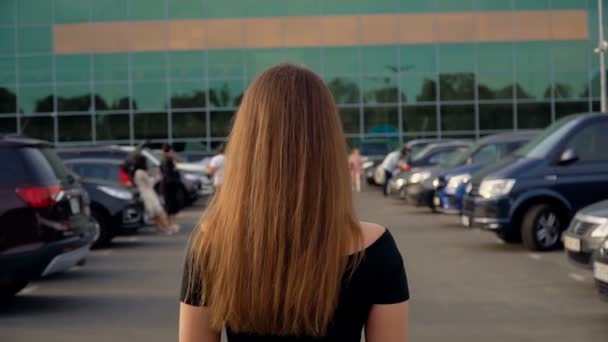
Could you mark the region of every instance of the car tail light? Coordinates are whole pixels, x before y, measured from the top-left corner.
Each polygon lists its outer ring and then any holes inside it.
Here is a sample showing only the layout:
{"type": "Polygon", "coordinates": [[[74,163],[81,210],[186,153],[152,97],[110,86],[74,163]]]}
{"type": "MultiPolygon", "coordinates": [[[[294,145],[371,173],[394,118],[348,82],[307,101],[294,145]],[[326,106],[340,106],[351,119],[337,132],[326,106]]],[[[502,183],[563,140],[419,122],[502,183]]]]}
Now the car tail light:
{"type": "Polygon", "coordinates": [[[133,185],[133,184],[129,175],[126,170],[122,167],[119,167],[119,179],[122,184],[128,187],[132,187],[133,185]]]}
{"type": "Polygon", "coordinates": [[[408,163],[405,163],[401,164],[401,170],[406,171],[410,170],[411,167],[410,166],[408,163]]]}
{"type": "Polygon", "coordinates": [[[64,189],[60,186],[51,186],[47,187],[25,187],[17,188],[16,191],[17,195],[23,199],[28,205],[35,208],[39,208],[50,207],[56,203],[60,194],[64,189]]]}

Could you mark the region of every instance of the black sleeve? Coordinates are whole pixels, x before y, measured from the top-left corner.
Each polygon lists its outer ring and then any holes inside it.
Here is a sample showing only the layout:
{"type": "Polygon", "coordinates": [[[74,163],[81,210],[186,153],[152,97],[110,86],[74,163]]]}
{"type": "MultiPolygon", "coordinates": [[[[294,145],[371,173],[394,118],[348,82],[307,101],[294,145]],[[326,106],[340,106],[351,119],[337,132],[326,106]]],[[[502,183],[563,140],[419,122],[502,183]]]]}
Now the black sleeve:
{"type": "Polygon", "coordinates": [[[186,304],[196,306],[201,306],[202,291],[201,284],[202,279],[200,274],[195,274],[193,284],[197,284],[192,289],[188,289],[188,285],[192,276],[189,273],[189,256],[187,252],[186,257],[184,264],[180,294],[180,301],[186,304]]]}
{"type": "Polygon", "coordinates": [[[403,302],[409,300],[410,296],[407,277],[402,256],[401,255],[392,235],[387,231],[388,236],[381,251],[380,256],[376,265],[375,276],[375,288],[372,296],[373,304],[394,304],[403,302]]]}

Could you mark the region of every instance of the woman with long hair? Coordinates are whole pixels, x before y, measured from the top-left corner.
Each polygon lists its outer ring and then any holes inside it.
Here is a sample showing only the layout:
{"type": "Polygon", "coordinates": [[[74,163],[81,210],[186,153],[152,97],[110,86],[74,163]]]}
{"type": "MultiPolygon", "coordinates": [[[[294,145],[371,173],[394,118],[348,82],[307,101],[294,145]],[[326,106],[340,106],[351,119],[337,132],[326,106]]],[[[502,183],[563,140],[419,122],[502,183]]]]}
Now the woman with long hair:
{"type": "Polygon", "coordinates": [[[349,172],[347,147],[338,112],[332,95],[319,77],[304,67],[282,64],[271,68],[258,77],[247,90],[237,114],[227,143],[223,185],[213,198],[190,239],[183,279],[180,310],[180,342],[220,342],[220,331],[225,328],[229,341],[360,341],[363,328],[368,342],[406,341],[409,293],[403,261],[392,235],[384,228],[375,224],[358,222],[354,210],[349,172]]]}
{"type": "Polygon", "coordinates": [[[147,174],[147,160],[143,155],[139,154],[135,156],[134,165],[134,183],[139,191],[144,204],[145,209],[147,213],[155,222],[159,231],[168,234],[172,232],[167,216],[154,189],[154,179],[147,174]]]}

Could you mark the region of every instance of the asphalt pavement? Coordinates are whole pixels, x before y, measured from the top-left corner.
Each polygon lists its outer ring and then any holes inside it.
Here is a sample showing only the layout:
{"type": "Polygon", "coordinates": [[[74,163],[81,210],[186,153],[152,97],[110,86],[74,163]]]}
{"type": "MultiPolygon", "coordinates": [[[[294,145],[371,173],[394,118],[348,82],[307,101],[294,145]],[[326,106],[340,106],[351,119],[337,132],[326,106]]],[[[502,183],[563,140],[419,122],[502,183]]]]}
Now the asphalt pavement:
{"type": "MultiPolygon", "coordinates": [[[[531,253],[522,247],[500,243],[492,234],[460,227],[457,217],[432,214],[426,209],[408,207],[398,200],[383,198],[378,190],[368,188],[356,197],[360,220],[378,222],[391,230],[405,258],[411,288],[410,341],[536,341],[608,341],[608,303],[599,300],[594,289],[591,273],[569,264],[563,252],[531,253]]],[[[118,238],[111,248],[92,252],[87,264],[72,271],[33,283],[11,303],[0,308],[0,342],[143,341],[177,341],[178,295],[185,246],[189,233],[203,210],[201,204],[180,213],[182,232],[174,236],[160,236],[150,232],[131,237],[118,238]]]]}

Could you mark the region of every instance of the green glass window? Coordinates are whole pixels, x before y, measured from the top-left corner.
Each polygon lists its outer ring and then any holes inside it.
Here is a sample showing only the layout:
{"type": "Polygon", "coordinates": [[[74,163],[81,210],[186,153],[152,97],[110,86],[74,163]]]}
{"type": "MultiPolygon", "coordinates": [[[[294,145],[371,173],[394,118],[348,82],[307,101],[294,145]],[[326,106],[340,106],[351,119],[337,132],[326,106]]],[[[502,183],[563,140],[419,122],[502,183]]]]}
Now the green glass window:
{"type": "Polygon", "coordinates": [[[477,45],[477,72],[501,72],[508,73],[513,71],[513,43],[482,43],[477,45]]]}
{"type": "Polygon", "coordinates": [[[332,93],[337,103],[342,104],[357,103],[361,102],[360,93],[359,77],[343,76],[327,76],[325,79],[326,84],[332,93]]]}
{"type": "Polygon", "coordinates": [[[221,138],[222,137],[227,137],[231,129],[232,121],[234,114],[234,110],[218,110],[210,112],[210,127],[211,137],[221,138]]]}
{"type": "Polygon", "coordinates": [[[244,77],[243,62],[243,52],[239,50],[210,50],[208,53],[208,65],[209,71],[208,78],[214,78],[244,77]]]}
{"type": "Polygon", "coordinates": [[[55,23],[71,23],[88,22],[90,17],[91,0],[54,0],[55,10],[54,9],[55,19],[55,23]]]}
{"type": "Polygon", "coordinates": [[[0,85],[5,84],[12,85],[16,83],[16,58],[0,58],[0,85]]]}
{"type": "Polygon", "coordinates": [[[119,81],[123,80],[125,81],[129,79],[129,72],[128,68],[129,62],[127,54],[96,54],[94,57],[94,77],[96,82],[103,81],[119,81]]]}
{"type": "Polygon", "coordinates": [[[354,0],[320,0],[321,7],[321,11],[323,15],[348,14],[354,14],[359,13],[358,1],[354,0]]]}
{"type": "Polygon", "coordinates": [[[322,69],[321,54],[321,48],[291,48],[284,50],[284,61],[300,65],[304,65],[317,73],[321,73],[322,69]]]}
{"type": "Polygon", "coordinates": [[[214,18],[218,18],[241,17],[243,10],[243,5],[242,0],[223,0],[221,1],[205,1],[207,17],[214,18]]]}
{"type": "Polygon", "coordinates": [[[18,0],[17,3],[18,19],[19,25],[27,26],[32,25],[52,25],[52,1],[28,0],[18,0]]]}
{"type": "Polygon", "coordinates": [[[168,2],[168,10],[169,18],[174,19],[199,19],[205,17],[204,3],[199,0],[172,0],[168,2]]]}
{"type": "Polygon", "coordinates": [[[146,52],[144,53],[134,53],[132,56],[132,78],[134,81],[155,80],[166,80],[166,52],[146,52]]]}
{"type": "Polygon", "coordinates": [[[537,102],[535,103],[519,103],[517,106],[517,124],[519,129],[533,129],[544,128],[551,123],[551,107],[549,102],[537,102]]]}
{"type": "Polygon", "coordinates": [[[334,74],[354,75],[359,74],[359,63],[360,65],[359,56],[359,48],[355,47],[327,47],[322,50],[323,56],[325,74],[329,73],[334,74]]]}
{"type": "Polygon", "coordinates": [[[437,107],[434,105],[416,105],[414,106],[407,106],[403,107],[403,126],[402,128],[404,132],[423,132],[436,131],[437,127],[437,107]]]}
{"type": "Polygon", "coordinates": [[[393,0],[377,0],[373,1],[363,0],[357,0],[358,5],[360,13],[364,14],[387,13],[395,13],[399,12],[400,8],[400,2],[402,3],[401,6],[404,6],[405,1],[393,0]]]}
{"type": "Polygon", "coordinates": [[[551,45],[553,61],[554,96],[557,98],[584,98],[588,96],[589,76],[588,77],[589,63],[589,52],[593,50],[588,49],[588,42],[555,42],[551,45]]]}
{"type": "Polygon", "coordinates": [[[128,0],[129,10],[128,12],[130,19],[139,20],[160,20],[166,18],[166,0],[128,0]]]}
{"type": "Polygon", "coordinates": [[[270,67],[278,63],[285,61],[283,49],[249,49],[245,52],[246,54],[246,58],[248,77],[249,79],[253,79],[270,67]]]}
{"type": "Polygon", "coordinates": [[[57,85],[57,91],[56,95],[57,99],[57,110],[60,112],[89,111],[92,106],[90,84],[86,83],[87,84],[63,84],[57,85]]]}
{"type": "Polygon", "coordinates": [[[287,13],[287,3],[290,1],[280,0],[258,0],[254,1],[244,1],[241,5],[244,10],[243,14],[247,17],[260,17],[285,16],[287,13]]]}
{"type": "Polygon", "coordinates": [[[172,116],[173,138],[198,138],[206,136],[206,112],[189,112],[187,113],[173,113],[172,116]]]}
{"type": "Polygon", "coordinates": [[[507,1],[503,0],[474,0],[473,3],[474,10],[483,11],[507,10],[512,9],[512,1],[508,0],[507,1]]]}
{"type": "Polygon", "coordinates": [[[89,115],[80,115],[76,116],[58,116],[58,140],[63,142],[86,141],[92,140],[92,117],[89,115]]]}
{"type": "Polygon", "coordinates": [[[400,90],[407,102],[431,102],[436,101],[437,97],[436,73],[422,73],[406,72],[401,74],[400,78],[401,90],[400,90]]]}
{"type": "Polygon", "coordinates": [[[378,46],[374,47],[361,47],[362,61],[362,70],[364,74],[388,73],[395,74],[400,71],[399,69],[398,54],[399,54],[397,46],[378,46]]]}
{"type": "Polygon", "coordinates": [[[400,47],[400,64],[402,72],[426,72],[435,73],[437,70],[437,47],[434,45],[405,45],[400,47]]]}
{"type": "MultiPolygon", "coordinates": [[[[456,1],[452,0],[436,0],[437,11],[471,11],[473,8],[473,0],[460,0],[456,1]]],[[[507,2],[509,1],[504,1],[507,2]]]]}
{"type": "Polygon", "coordinates": [[[17,118],[15,117],[3,117],[5,118],[0,118],[0,133],[17,133],[17,118]]]}
{"type": "Polygon", "coordinates": [[[127,83],[119,82],[121,83],[95,83],[94,86],[95,109],[98,111],[121,110],[129,109],[130,104],[129,87],[127,83]]]}
{"type": "Polygon", "coordinates": [[[320,4],[322,0],[288,0],[290,1],[285,1],[287,5],[287,14],[291,16],[305,16],[309,15],[310,16],[319,15],[321,12],[321,8],[320,4]]]}
{"type": "Polygon", "coordinates": [[[168,136],[168,120],[167,113],[162,112],[160,113],[138,113],[134,115],[134,134],[136,139],[166,139],[168,136]]]}
{"type": "Polygon", "coordinates": [[[474,105],[470,104],[471,105],[443,105],[440,107],[441,115],[441,127],[442,131],[471,131],[475,130],[475,110],[474,105]]]}
{"type": "Polygon", "coordinates": [[[486,72],[479,72],[477,75],[478,99],[482,100],[503,99],[513,99],[514,95],[514,82],[512,73],[486,72]]]}
{"type": "Polygon", "coordinates": [[[207,54],[203,51],[178,51],[168,53],[170,64],[170,77],[174,79],[192,79],[203,78],[206,74],[205,69],[207,54]]]}
{"type": "Polygon", "coordinates": [[[344,132],[347,134],[360,134],[360,109],[357,107],[345,107],[339,109],[340,114],[344,132]]]}
{"type": "Polygon", "coordinates": [[[474,44],[443,44],[439,46],[439,70],[443,73],[452,73],[471,72],[474,70],[475,52],[474,44]]]}
{"type": "Polygon", "coordinates": [[[88,55],[56,55],[55,58],[56,82],[89,82],[91,75],[91,57],[88,55]]]}
{"type": "Polygon", "coordinates": [[[167,96],[166,83],[162,82],[135,82],[133,85],[133,93],[134,101],[133,105],[135,109],[152,110],[167,109],[167,96]]]}
{"type": "Polygon", "coordinates": [[[101,1],[91,1],[92,13],[92,22],[115,21],[122,21],[127,20],[127,1],[123,0],[105,0],[101,1]]]}
{"type": "Polygon", "coordinates": [[[400,8],[402,12],[410,12],[414,13],[421,12],[436,12],[436,5],[435,1],[401,1],[400,8]]]}
{"type": "MultiPolygon", "coordinates": [[[[551,8],[554,9],[587,9],[588,3],[589,2],[581,1],[581,2],[569,0],[550,0],[551,8]]],[[[595,4],[594,2],[592,6],[596,5],[595,4]]]]}
{"type": "Polygon", "coordinates": [[[23,27],[19,29],[18,50],[20,54],[31,54],[52,53],[52,31],[50,26],[29,27],[23,27]]]}
{"type": "Polygon", "coordinates": [[[0,27],[0,55],[15,55],[15,30],[10,27],[0,27]]]}
{"type": "Polygon", "coordinates": [[[3,0],[0,5],[0,23],[3,25],[11,25],[15,24],[17,15],[17,0],[3,0]]]}
{"type": "Polygon", "coordinates": [[[398,107],[394,106],[389,107],[364,107],[364,128],[366,133],[387,134],[397,133],[399,125],[398,120],[399,112],[398,107]]]}
{"type": "Polygon", "coordinates": [[[367,76],[363,78],[364,101],[367,103],[398,103],[400,100],[404,102],[406,101],[405,95],[400,92],[396,76],[392,75],[379,75],[377,76],[367,76]]]}
{"type": "Polygon", "coordinates": [[[25,117],[23,116],[20,118],[21,122],[21,129],[23,134],[29,137],[49,141],[54,141],[54,122],[53,117],[49,116],[25,117]]]}
{"type": "Polygon", "coordinates": [[[584,72],[555,72],[554,74],[553,93],[554,97],[566,99],[571,98],[587,98],[589,94],[588,92],[589,84],[588,73],[584,72]]]}
{"type": "Polygon", "coordinates": [[[206,107],[207,99],[207,94],[205,85],[203,79],[198,81],[190,81],[172,82],[171,87],[171,108],[199,108],[206,107]]]}
{"type": "Polygon", "coordinates": [[[569,115],[574,114],[582,113],[586,113],[590,111],[589,102],[585,101],[575,101],[571,102],[555,102],[555,116],[556,120],[569,115]]]}
{"type": "Polygon", "coordinates": [[[514,125],[513,118],[514,120],[514,109],[512,103],[493,103],[491,104],[479,104],[479,125],[481,130],[492,130],[513,129],[514,125]]]}
{"type": "Polygon", "coordinates": [[[7,86],[0,85],[0,113],[17,113],[17,98],[15,88],[7,86]]]}
{"type": "Polygon", "coordinates": [[[521,88],[517,89],[516,95],[520,99],[551,99],[552,87],[550,79],[550,74],[545,72],[526,72],[517,74],[517,85],[521,88]]]}
{"type": "Polygon", "coordinates": [[[517,72],[516,78],[518,83],[524,90],[526,96],[519,98],[544,98],[544,96],[551,87],[550,78],[550,44],[546,42],[528,42],[524,43],[515,43],[515,53],[517,72]]]}
{"type": "Polygon", "coordinates": [[[514,8],[520,10],[541,10],[548,9],[549,7],[549,1],[554,1],[552,0],[513,0],[514,2],[514,8]]]}
{"type": "Polygon", "coordinates": [[[19,111],[23,113],[33,113],[37,112],[39,113],[54,112],[54,99],[52,86],[50,85],[28,86],[21,86],[19,89],[18,103],[19,111]]]}
{"type": "Polygon", "coordinates": [[[124,113],[125,114],[96,114],[95,118],[96,140],[100,141],[109,140],[126,140],[130,139],[130,122],[128,114],[124,113]]]}
{"type": "Polygon", "coordinates": [[[440,87],[440,97],[442,101],[457,100],[473,100],[475,94],[474,90],[475,86],[475,78],[473,73],[454,73],[452,74],[443,74],[439,75],[440,87]]]}
{"type": "Polygon", "coordinates": [[[210,106],[219,108],[228,107],[235,107],[239,105],[245,90],[245,86],[242,80],[209,80],[209,102],[210,106]]]}

